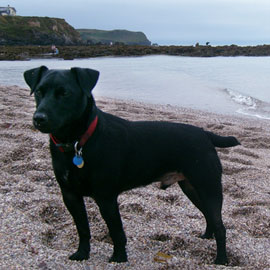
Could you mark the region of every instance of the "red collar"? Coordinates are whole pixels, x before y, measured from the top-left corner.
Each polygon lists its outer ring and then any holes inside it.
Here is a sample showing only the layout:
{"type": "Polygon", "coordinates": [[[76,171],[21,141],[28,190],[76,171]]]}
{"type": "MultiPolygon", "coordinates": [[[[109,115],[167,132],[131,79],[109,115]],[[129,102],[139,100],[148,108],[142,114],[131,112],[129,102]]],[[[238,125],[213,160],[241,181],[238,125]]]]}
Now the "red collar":
{"type": "Polygon", "coordinates": [[[74,150],[74,146],[77,142],[78,142],[78,147],[78,148],[82,148],[89,138],[91,137],[95,130],[97,125],[98,120],[98,116],[97,115],[93,121],[92,121],[87,130],[82,136],[79,141],[77,141],[75,143],[68,143],[64,144],[59,141],[56,137],[51,134],[50,133],[50,137],[53,142],[58,148],[61,152],[67,152],[72,151],[74,150]]]}

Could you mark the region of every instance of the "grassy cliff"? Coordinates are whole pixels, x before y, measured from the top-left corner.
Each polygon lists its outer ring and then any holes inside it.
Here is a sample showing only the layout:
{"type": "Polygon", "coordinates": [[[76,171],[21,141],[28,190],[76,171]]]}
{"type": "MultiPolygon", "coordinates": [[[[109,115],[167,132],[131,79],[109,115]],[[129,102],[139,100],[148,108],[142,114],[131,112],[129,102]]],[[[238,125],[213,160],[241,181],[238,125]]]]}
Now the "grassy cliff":
{"type": "Polygon", "coordinates": [[[135,32],[124,30],[115,30],[109,31],[86,29],[80,29],[76,30],[63,19],[46,17],[35,17],[13,16],[0,16],[0,45],[49,45],[53,44],[58,45],[70,45],[91,44],[95,44],[100,43],[104,44],[117,43],[122,43],[128,45],[151,45],[151,42],[147,38],[145,34],[141,32],[135,32]]]}
{"type": "Polygon", "coordinates": [[[78,32],[63,19],[56,18],[42,17],[33,17],[11,16],[0,16],[0,45],[48,45],[52,44],[61,45],[73,45],[80,44],[82,41],[78,32]]]}
{"type": "Polygon", "coordinates": [[[117,30],[107,31],[103,30],[85,29],[77,29],[77,30],[80,34],[83,41],[89,44],[95,44],[100,43],[104,44],[117,43],[122,43],[128,45],[151,45],[151,43],[147,38],[145,34],[141,32],[136,32],[124,30],[117,30]]]}

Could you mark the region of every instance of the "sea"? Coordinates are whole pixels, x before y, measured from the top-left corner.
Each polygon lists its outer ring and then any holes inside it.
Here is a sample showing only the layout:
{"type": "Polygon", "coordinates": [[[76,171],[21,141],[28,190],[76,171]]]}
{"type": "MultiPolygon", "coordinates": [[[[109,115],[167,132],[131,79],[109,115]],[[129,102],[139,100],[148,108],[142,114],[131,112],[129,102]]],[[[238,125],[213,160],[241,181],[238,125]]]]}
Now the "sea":
{"type": "Polygon", "coordinates": [[[101,96],[148,103],[176,106],[229,115],[243,115],[254,118],[270,120],[270,57],[214,57],[208,58],[159,55],[155,56],[129,57],[105,57],[69,60],[53,59],[34,59],[26,61],[0,61],[0,85],[16,85],[27,88],[22,75],[25,70],[45,65],[49,68],[56,69],[67,69],[71,67],[78,67],[95,69],[100,72],[99,80],[93,91],[93,96],[101,96]]]}

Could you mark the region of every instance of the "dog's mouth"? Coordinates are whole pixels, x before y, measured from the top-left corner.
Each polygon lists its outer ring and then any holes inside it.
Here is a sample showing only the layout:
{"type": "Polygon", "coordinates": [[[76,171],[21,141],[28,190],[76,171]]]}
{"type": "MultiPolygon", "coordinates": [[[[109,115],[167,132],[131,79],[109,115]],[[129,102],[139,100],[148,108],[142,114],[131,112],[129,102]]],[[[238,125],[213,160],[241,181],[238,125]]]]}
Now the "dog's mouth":
{"type": "Polygon", "coordinates": [[[33,119],[33,124],[36,129],[43,133],[50,133],[52,132],[48,125],[43,125],[45,124],[38,123],[34,120],[33,119]]]}
{"type": "Polygon", "coordinates": [[[52,133],[53,129],[52,129],[50,124],[48,124],[50,123],[46,121],[42,122],[35,120],[35,118],[33,118],[33,124],[36,129],[43,133],[52,133]]]}

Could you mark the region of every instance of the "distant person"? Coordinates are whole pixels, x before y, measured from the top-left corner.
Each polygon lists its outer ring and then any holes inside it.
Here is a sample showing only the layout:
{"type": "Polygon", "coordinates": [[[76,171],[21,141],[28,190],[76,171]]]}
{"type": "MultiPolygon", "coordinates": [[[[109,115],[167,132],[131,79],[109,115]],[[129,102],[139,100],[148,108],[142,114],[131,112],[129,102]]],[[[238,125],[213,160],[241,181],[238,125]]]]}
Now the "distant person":
{"type": "Polygon", "coordinates": [[[52,45],[51,48],[53,52],[54,55],[58,55],[59,53],[59,52],[58,48],[54,45],[52,45]]]}

